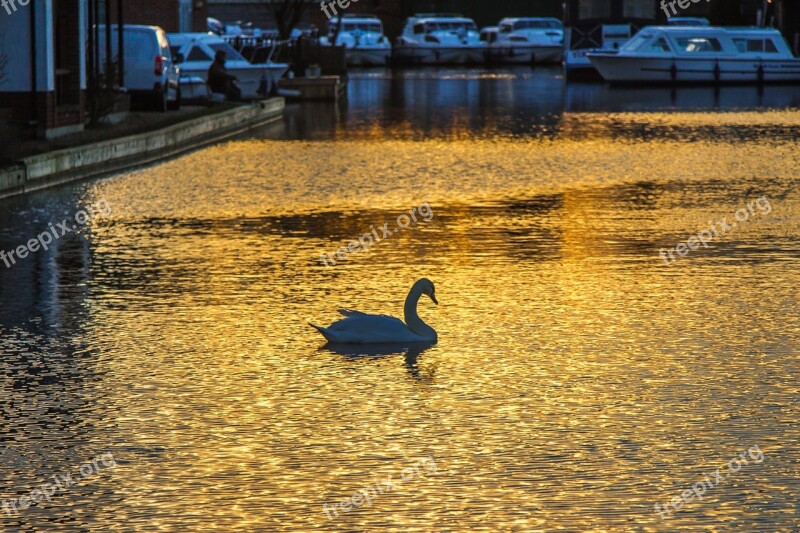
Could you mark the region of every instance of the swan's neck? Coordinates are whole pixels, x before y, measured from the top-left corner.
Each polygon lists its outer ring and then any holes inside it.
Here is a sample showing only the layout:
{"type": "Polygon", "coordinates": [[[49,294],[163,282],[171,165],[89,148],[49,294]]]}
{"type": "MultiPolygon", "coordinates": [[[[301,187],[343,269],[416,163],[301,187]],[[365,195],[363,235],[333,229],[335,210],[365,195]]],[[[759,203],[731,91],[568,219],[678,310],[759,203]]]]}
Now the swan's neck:
{"type": "Polygon", "coordinates": [[[416,334],[427,339],[436,339],[436,332],[421,319],[417,313],[417,307],[418,301],[421,295],[421,292],[412,288],[406,299],[404,307],[404,315],[406,324],[411,331],[416,334]]]}

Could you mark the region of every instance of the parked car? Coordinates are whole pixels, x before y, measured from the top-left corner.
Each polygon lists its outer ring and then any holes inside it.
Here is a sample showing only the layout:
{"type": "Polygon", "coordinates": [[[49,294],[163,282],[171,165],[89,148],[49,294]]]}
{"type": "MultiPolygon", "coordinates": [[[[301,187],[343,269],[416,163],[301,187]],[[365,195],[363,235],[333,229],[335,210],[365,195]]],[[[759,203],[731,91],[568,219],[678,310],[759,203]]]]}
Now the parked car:
{"type": "MultiPolygon", "coordinates": [[[[124,25],[123,37],[124,41],[123,63],[124,67],[124,85],[134,100],[143,100],[149,107],[159,111],[179,108],[181,99],[180,88],[180,69],[173,59],[167,34],[160,27],[139,25],[124,25]]],[[[112,25],[111,37],[112,57],[118,57],[118,25],[112,25]]],[[[105,25],[98,26],[99,42],[105,43],[105,25]]],[[[101,65],[105,65],[105,45],[98,49],[101,65]]]]}

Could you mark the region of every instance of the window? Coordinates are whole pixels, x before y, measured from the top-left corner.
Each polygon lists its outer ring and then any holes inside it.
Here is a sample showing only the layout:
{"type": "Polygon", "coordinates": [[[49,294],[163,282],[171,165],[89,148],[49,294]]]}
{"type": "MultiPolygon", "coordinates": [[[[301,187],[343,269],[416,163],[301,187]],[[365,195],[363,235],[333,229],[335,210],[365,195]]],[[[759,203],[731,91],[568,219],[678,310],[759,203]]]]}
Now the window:
{"type": "Polygon", "coordinates": [[[716,38],[692,37],[690,38],[685,37],[681,38],[676,38],[675,40],[680,51],[687,53],[709,53],[723,50],[720,43],[716,38]]]}
{"type": "Polygon", "coordinates": [[[735,39],[732,39],[737,49],[740,53],[778,53],[778,50],[774,42],[770,39],[750,39],[739,38],[735,39]]]}
{"type": "Polygon", "coordinates": [[[424,34],[425,32],[425,25],[422,23],[418,23],[414,25],[413,29],[413,33],[416,34],[424,34]]]}
{"type": "Polygon", "coordinates": [[[611,18],[611,2],[601,2],[590,0],[579,0],[578,11],[577,16],[582,19],[591,18],[611,18]]]}
{"type": "Polygon", "coordinates": [[[640,18],[651,19],[656,18],[655,7],[654,2],[647,0],[624,0],[623,5],[624,17],[640,18]]]}
{"type": "Polygon", "coordinates": [[[500,32],[503,33],[510,33],[512,30],[512,26],[509,24],[502,24],[500,27],[500,32]]]}
{"type": "Polygon", "coordinates": [[[649,47],[649,51],[659,53],[667,52],[666,53],[672,52],[666,40],[663,37],[658,39],[651,43],[649,47]]]}
{"type": "Polygon", "coordinates": [[[778,53],[778,50],[774,43],[771,39],[767,39],[766,41],[765,39],[765,52],[770,53],[778,53]]]}
{"type": "Polygon", "coordinates": [[[203,50],[197,46],[193,46],[189,52],[186,58],[187,61],[210,61],[213,59],[203,50]]]}

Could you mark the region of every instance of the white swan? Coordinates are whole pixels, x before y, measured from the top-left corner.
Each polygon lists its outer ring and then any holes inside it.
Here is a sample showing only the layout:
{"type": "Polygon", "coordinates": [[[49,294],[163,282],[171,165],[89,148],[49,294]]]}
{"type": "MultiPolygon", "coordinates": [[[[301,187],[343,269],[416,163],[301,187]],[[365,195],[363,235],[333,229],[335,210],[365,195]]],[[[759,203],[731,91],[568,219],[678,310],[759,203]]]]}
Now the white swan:
{"type": "Polygon", "coordinates": [[[404,309],[405,323],[397,318],[385,315],[371,315],[356,311],[345,309],[338,310],[345,318],[338,321],[325,328],[312,324],[330,343],[366,344],[377,343],[433,342],[437,341],[437,332],[425,323],[418,315],[416,310],[418,301],[422,294],[428,295],[434,303],[438,305],[435,295],[435,288],[433,283],[425,277],[413,284],[405,301],[404,309]]]}

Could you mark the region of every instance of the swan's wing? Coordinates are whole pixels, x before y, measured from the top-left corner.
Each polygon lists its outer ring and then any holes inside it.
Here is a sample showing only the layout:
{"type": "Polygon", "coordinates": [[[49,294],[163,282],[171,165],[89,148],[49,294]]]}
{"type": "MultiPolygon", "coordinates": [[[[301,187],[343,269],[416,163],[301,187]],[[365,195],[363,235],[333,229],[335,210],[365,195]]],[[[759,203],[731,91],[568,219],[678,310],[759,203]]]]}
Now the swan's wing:
{"type": "Polygon", "coordinates": [[[342,308],[338,310],[340,314],[346,317],[352,316],[365,315],[366,317],[366,314],[359,311],[342,308]]]}
{"type": "MultiPolygon", "coordinates": [[[[342,343],[384,343],[413,341],[418,338],[399,318],[383,315],[371,315],[359,312],[350,311],[345,318],[335,322],[327,328],[318,328],[323,335],[331,342],[342,343]]],[[[350,310],[341,310],[342,314],[350,310]]]]}

